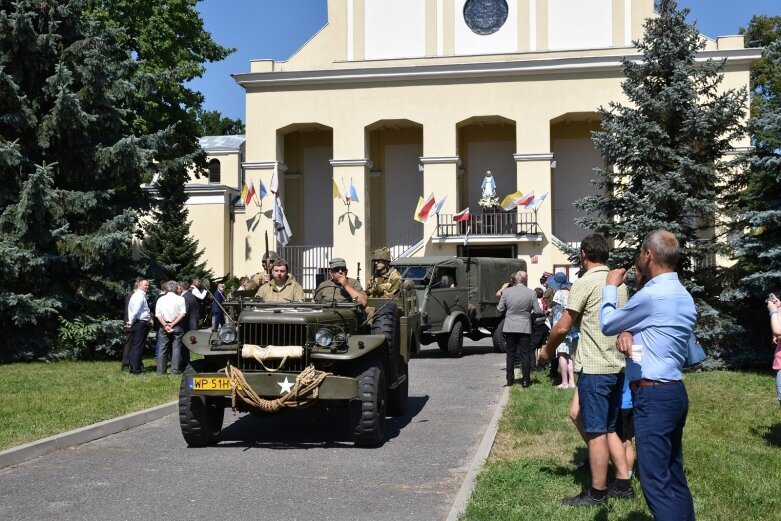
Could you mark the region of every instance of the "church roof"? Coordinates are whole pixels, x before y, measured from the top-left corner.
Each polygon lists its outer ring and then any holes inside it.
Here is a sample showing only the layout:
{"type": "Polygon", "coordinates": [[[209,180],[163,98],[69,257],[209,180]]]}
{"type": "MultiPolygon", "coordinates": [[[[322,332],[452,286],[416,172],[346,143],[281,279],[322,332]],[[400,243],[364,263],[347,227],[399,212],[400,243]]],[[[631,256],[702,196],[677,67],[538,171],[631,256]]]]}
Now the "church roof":
{"type": "Polygon", "coordinates": [[[222,136],[204,136],[199,139],[199,143],[202,149],[207,152],[216,151],[239,151],[245,142],[246,140],[244,135],[224,135],[222,136]]]}

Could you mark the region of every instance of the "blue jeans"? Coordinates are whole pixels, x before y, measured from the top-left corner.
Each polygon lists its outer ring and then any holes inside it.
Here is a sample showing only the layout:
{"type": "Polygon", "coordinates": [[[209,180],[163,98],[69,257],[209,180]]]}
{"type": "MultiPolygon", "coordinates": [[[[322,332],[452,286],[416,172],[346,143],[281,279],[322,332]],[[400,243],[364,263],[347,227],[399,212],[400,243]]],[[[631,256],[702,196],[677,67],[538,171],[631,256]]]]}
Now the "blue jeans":
{"type": "Polygon", "coordinates": [[[609,374],[587,374],[581,372],[577,385],[584,432],[591,434],[601,434],[616,432],[616,423],[620,412],[624,377],[624,372],[609,374]]]}
{"type": "Polygon", "coordinates": [[[641,486],[650,510],[656,520],[695,520],[693,501],[684,472],[683,465],[682,437],[688,411],[688,397],[684,384],[679,384],[638,388],[633,391],[635,440],[637,454],[638,474],[641,486]]]}

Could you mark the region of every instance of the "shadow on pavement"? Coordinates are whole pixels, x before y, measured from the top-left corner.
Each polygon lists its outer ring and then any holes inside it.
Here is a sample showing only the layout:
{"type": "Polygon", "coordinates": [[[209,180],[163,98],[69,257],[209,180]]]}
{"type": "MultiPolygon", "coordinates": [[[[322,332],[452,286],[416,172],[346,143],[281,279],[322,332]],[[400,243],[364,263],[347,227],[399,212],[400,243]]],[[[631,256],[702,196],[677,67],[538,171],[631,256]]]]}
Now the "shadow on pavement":
{"type": "MultiPolygon", "coordinates": [[[[433,359],[442,358],[446,359],[451,358],[448,354],[441,350],[439,348],[436,343],[432,343],[432,344],[421,346],[419,353],[414,358],[427,359],[433,359]]],[[[464,345],[462,352],[463,356],[478,356],[496,353],[491,345],[464,345]]]]}
{"type": "MultiPolygon", "coordinates": [[[[326,407],[317,405],[311,408],[299,410],[286,409],[274,414],[266,415],[245,414],[223,429],[216,447],[232,448],[239,447],[251,448],[256,447],[281,450],[299,449],[354,447],[348,424],[348,411],[346,406],[326,407]]],[[[406,413],[403,417],[386,418],[385,431],[385,441],[397,437],[403,428],[413,421],[416,416],[422,411],[429,400],[429,396],[410,396],[406,413]]],[[[232,419],[232,411],[226,409],[226,423],[232,419]]]]}

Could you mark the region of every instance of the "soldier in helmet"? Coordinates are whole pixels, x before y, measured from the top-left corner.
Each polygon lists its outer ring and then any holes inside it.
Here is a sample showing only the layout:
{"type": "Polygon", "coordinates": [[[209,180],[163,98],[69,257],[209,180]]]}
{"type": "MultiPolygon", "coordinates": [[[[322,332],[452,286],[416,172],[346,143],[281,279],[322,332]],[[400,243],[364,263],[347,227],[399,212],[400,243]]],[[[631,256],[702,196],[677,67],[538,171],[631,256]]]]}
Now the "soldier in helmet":
{"type": "Polygon", "coordinates": [[[399,293],[402,282],[401,276],[395,268],[390,267],[391,257],[389,248],[383,247],[375,250],[372,255],[373,272],[373,276],[367,286],[367,296],[377,298],[393,298],[399,293]]]}
{"type": "Polygon", "coordinates": [[[251,277],[252,281],[256,284],[256,291],[261,286],[269,282],[273,262],[280,259],[280,257],[276,251],[267,251],[262,258],[262,270],[251,277]]]}

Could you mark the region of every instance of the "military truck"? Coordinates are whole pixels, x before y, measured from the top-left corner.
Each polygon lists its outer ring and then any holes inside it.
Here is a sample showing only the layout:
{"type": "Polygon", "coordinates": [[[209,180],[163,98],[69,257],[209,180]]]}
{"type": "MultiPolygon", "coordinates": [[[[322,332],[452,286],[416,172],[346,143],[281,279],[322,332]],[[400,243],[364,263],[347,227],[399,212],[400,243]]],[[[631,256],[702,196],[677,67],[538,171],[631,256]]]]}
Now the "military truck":
{"type": "Polygon", "coordinates": [[[520,271],[525,271],[527,266],[525,260],[496,258],[431,256],[427,257],[408,257],[396,259],[392,264],[406,280],[411,281],[415,289],[421,315],[421,344],[436,342],[441,350],[454,357],[462,356],[464,336],[476,341],[489,335],[493,337],[494,350],[505,351],[501,330],[503,315],[495,309],[499,301],[495,294],[503,284],[508,281],[511,274],[520,271]]]}
{"type": "Polygon", "coordinates": [[[408,364],[411,345],[419,341],[414,332],[421,326],[416,291],[407,284],[394,300],[371,299],[373,318],[369,321],[365,310],[356,303],[326,303],[300,302],[264,303],[258,298],[229,298],[224,303],[227,323],[216,332],[192,331],[185,334],[184,343],[192,352],[203,355],[203,359],[194,361],[184,370],[179,393],[180,426],[185,441],[191,446],[204,446],[216,442],[222,427],[225,408],[262,414],[272,414],[286,407],[297,408],[318,405],[336,411],[346,409],[354,444],[361,447],[375,447],[384,443],[386,415],[401,416],[405,414],[408,398],[408,364]]]}

